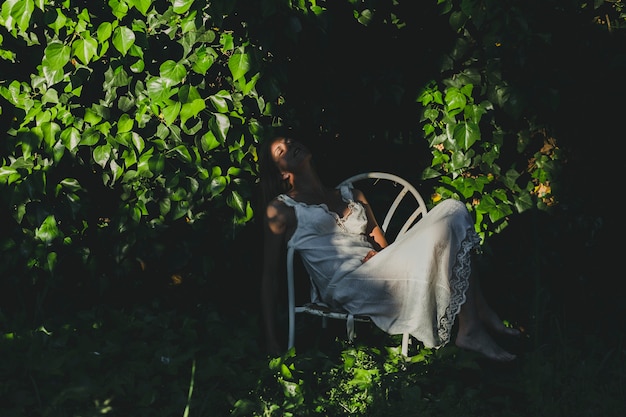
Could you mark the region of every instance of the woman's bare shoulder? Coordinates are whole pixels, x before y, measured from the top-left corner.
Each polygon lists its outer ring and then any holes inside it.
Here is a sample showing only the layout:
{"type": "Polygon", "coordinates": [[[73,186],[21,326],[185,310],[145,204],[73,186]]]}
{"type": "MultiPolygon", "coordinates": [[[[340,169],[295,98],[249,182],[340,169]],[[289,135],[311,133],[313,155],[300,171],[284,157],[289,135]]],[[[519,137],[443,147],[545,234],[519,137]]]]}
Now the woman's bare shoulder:
{"type": "Polygon", "coordinates": [[[265,218],[268,225],[274,233],[283,233],[292,229],[295,223],[295,213],[293,208],[288,205],[282,200],[280,198],[276,197],[269,202],[266,209],[265,218]]]}
{"type": "Polygon", "coordinates": [[[272,200],[271,199],[267,205],[267,209],[270,210],[275,210],[280,211],[280,212],[293,210],[280,196],[275,196],[272,200]]]}

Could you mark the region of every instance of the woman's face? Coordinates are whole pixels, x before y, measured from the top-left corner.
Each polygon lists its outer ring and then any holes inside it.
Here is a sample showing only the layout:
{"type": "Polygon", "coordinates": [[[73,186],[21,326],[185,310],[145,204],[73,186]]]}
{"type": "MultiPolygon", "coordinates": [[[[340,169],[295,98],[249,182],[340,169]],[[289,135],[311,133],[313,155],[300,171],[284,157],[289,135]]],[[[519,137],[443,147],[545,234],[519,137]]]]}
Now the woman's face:
{"type": "Polygon", "coordinates": [[[294,172],[301,168],[303,163],[308,162],[312,156],[309,150],[302,144],[289,138],[280,137],[273,141],[270,146],[270,154],[273,161],[281,172],[294,172]]]}

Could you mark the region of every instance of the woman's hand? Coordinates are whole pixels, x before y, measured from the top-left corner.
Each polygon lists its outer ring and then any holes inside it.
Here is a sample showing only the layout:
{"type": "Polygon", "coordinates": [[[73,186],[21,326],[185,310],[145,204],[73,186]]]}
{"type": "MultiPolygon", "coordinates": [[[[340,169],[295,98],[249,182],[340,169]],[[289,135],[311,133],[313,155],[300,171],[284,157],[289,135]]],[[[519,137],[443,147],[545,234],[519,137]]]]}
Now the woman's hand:
{"type": "Polygon", "coordinates": [[[379,252],[375,250],[370,250],[364,258],[362,259],[362,263],[364,263],[370,259],[379,252]]]}

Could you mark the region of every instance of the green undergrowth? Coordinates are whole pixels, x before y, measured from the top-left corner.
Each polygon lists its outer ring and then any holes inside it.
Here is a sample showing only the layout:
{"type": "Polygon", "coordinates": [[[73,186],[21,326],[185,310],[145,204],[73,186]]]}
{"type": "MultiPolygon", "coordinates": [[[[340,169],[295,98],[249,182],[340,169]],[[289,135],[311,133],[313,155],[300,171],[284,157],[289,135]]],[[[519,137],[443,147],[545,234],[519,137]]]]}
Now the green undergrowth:
{"type": "Polygon", "coordinates": [[[399,352],[399,337],[386,335],[372,328],[361,328],[358,340],[352,345],[334,330],[309,330],[299,346],[276,358],[267,357],[260,348],[259,317],[246,312],[219,314],[210,307],[199,307],[189,314],[172,311],[94,309],[48,320],[43,326],[31,329],[24,325],[9,329],[2,315],[4,332],[0,340],[0,411],[1,417],[22,416],[237,416],[511,416],[604,416],[623,416],[625,411],[626,370],[623,340],[609,342],[593,337],[571,339],[560,334],[556,321],[550,326],[549,337],[529,334],[507,346],[520,355],[512,364],[495,364],[450,345],[435,351],[412,344],[408,361],[399,352]]]}

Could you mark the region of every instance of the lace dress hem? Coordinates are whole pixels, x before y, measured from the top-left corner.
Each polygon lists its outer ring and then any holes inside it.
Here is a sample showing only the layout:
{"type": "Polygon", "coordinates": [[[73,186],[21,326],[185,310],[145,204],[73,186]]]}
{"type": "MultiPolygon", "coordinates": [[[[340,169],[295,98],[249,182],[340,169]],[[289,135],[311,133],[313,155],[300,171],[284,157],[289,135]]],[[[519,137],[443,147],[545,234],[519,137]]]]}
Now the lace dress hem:
{"type": "Polygon", "coordinates": [[[480,242],[479,236],[472,230],[468,230],[465,237],[461,243],[461,247],[457,254],[450,279],[450,302],[443,316],[439,319],[438,334],[441,341],[440,347],[450,342],[452,330],[456,317],[459,313],[462,306],[466,301],[467,297],[467,293],[470,283],[472,250],[477,250],[480,242]]]}

